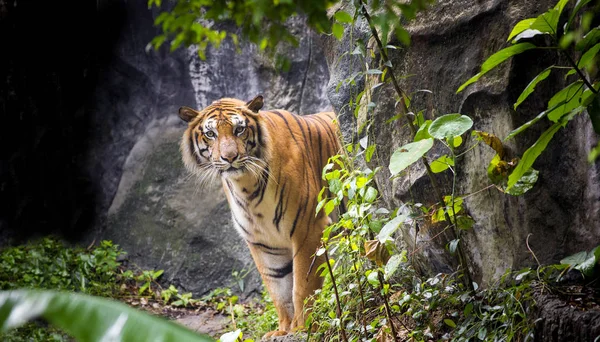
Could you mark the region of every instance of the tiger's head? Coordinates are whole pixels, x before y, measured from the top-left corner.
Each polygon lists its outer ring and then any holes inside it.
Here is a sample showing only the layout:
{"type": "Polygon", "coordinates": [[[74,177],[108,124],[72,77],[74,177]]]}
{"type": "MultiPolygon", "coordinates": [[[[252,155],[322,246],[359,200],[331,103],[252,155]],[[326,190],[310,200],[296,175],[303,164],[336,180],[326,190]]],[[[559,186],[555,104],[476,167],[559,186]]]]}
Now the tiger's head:
{"type": "Polygon", "coordinates": [[[262,138],[259,123],[258,125],[259,111],[263,105],[263,97],[259,96],[246,103],[236,99],[224,98],[214,102],[200,111],[187,107],[180,107],[178,116],[189,124],[180,143],[184,163],[188,170],[197,175],[203,180],[208,180],[218,176],[229,177],[241,175],[248,172],[258,176],[265,168],[265,163],[261,157],[262,138]]]}

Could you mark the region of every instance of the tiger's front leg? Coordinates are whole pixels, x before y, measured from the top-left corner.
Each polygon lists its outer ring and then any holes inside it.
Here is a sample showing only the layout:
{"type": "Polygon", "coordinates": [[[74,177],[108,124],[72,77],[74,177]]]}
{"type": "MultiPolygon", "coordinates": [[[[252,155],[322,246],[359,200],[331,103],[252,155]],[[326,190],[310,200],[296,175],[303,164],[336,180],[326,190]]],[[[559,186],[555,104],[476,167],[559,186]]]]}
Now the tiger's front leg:
{"type": "Polygon", "coordinates": [[[316,272],[319,265],[326,261],[324,255],[317,257],[313,264],[314,255],[321,244],[321,239],[323,230],[330,221],[328,217],[324,217],[315,222],[308,230],[307,236],[299,236],[295,238],[293,242],[294,250],[294,267],[293,271],[294,275],[293,295],[293,299],[295,311],[290,330],[295,331],[304,329],[305,320],[309,313],[312,305],[310,298],[305,305],[304,301],[313,294],[315,290],[321,288],[323,280],[316,272]]]}
{"type": "Polygon", "coordinates": [[[278,315],[279,323],[278,330],[268,332],[265,337],[286,335],[291,329],[292,321],[294,317],[293,286],[293,272],[292,251],[288,249],[270,247],[263,244],[256,244],[248,243],[251,254],[264,283],[276,309],[278,315]]]}

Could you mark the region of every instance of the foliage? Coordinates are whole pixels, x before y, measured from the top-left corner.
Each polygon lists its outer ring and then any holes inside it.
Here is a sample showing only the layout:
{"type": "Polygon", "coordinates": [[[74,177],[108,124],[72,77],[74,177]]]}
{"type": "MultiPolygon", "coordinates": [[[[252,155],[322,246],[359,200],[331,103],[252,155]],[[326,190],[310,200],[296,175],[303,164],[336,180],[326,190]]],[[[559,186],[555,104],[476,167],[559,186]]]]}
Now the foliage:
{"type": "MultiPolygon", "coordinates": [[[[156,49],[166,42],[170,42],[170,51],[174,50],[181,46],[197,45],[200,58],[205,59],[206,48],[210,45],[218,48],[224,39],[228,36],[237,47],[241,38],[255,44],[262,50],[267,51],[271,55],[275,54],[279,43],[298,45],[297,39],[290,31],[287,25],[290,18],[300,16],[304,17],[309,27],[320,33],[331,34],[340,39],[343,34],[343,24],[353,22],[356,16],[341,10],[335,13],[332,21],[328,16],[328,10],[345,2],[337,0],[315,0],[303,1],[281,0],[246,1],[240,0],[215,1],[210,0],[178,0],[173,8],[160,14],[155,21],[155,25],[160,26],[162,33],[154,38],[150,45],[156,49]],[[220,24],[229,22],[235,24],[240,30],[241,37],[236,33],[225,31],[220,24]]],[[[387,32],[394,31],[396,35],[403,43],[407,44],[411,41],[408,34],[399,23],[400,18],[412,19],[418,11],[425,9],[433,0],[412,0],[408,2],[375,0],[371,2],[372,9],[378,12],[374,19],[387,38],[387,32]]],[[[148,0],[149,8],[162,6],[162,0],[148,0]]],[[[277,57],[283,67],[290,67],[283,55],[277,57]]],[[[361,7],[362,1],[354,1],[356,9],[361,7]]]]}
{"type": "Polygon", "coordinates": [[[54,289],[78,291],[95,295],[103,295],[108,296],[116,294],[119,288],[116,282],[119,263],[117,259],[123,252],[110,241],[102,241],[98,247],[89,249],[77,248],[69,248],[57,239],[50,237],[46,237],[41,240],[18,246],[5,248],[0,253],[0,289],[4,290],[22,288],[54,289]]]}
{"type": "MultiPolygon", "coordinates": [[[[530,176],[534,173],[537,180],[537,172],[531,168],[538,157],[544,151],[555,134],[570,121],[582,112],[587,111],[596,133],[600,134],[600,77],[598,68],[600,57],[600,27],[592,27],[593,20],[600,10],[599,5],[592,6],[589,0],[577,1],[568,14],[562,15],[569,0],[559,0],[555,6],[539,16],[522,20],[515,25],[507,39],[512,45],[493,54],[482,64],[480,72],[459,87],[457,93],[461,92],[469,85],[478,81],[480,77],[511,57],[533,49],[555,49],[559,55],[564,56],[568,65],[551,65],[540,72],[524,89],[514,105],[515,110],[534,92],[537,85],[547,79],[551,73],[562,73],[565,80],[571,83],[556,93],[549,99],[546,109],[531,120],[510,133],[505,140],[510,139],[545,118],[549,120],[551,125],[539,138],[536,142],[525,151],[520,159],[515,159],[509,162],[496,155],[490,165],[490,169],[499,169],[490,178],[498,184],[504,184],[506,192],[518,195],[523,193],[519,188],[525,176],[528,183],[536,181],[530,176]],[[545,36],[550,39],[535,39],[535,37],[545,36]],[[500,160],[505,164],[498,167],[500,160]],[[549,46],[545,42],[551,42],[549,46]]],[[[592,162],[597,158],[600,147],[597,147],[590,152],[588,160],[592,162]]]]}
{"type": "Polygon", "coordinates": [[[24,323],[40,317],[68,333],[80,342],[113,340],[124,341],[148,341],[152,340],[171,341],[214,341],[209,336],[197,334],[180,325],[135,309],[116,301],[83,294],[64,291],[38,290],[0,291],[0,327],[3,332],[19,326],[24,323]]]}

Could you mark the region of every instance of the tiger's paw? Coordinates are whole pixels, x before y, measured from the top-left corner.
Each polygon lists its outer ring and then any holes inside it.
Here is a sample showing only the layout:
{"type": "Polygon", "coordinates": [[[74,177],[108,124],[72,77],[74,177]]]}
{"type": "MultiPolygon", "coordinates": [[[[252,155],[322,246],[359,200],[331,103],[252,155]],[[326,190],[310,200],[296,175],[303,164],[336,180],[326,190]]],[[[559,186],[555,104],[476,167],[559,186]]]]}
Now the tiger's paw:
{"type": "Polygon", "coordinates": [[[284,336],[288,334],[288,332],[280,330],[276,330],[267,333],[263,336],[263,340],[267,338],[273,337],[284,336]]]}

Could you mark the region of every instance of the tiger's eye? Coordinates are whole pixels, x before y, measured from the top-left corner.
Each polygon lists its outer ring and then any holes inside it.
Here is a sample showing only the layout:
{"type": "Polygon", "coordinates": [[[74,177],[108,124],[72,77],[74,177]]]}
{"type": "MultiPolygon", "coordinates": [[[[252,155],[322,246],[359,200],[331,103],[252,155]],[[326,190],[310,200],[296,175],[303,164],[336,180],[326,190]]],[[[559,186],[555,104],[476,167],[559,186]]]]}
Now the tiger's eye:
{"type": "Polygon", "coordinates": [[[238,126],[238,128],[237,126],[234,133],[239,136],[240,135],[244,132],[246,128],[242,126],[238,126]]]}
{"type": "Polygon", "coordinates": [[[207,131],[205,134],[206,137],[211,138],[211,139],[215,137],[215,135],[213,131],[207,131]]]}

